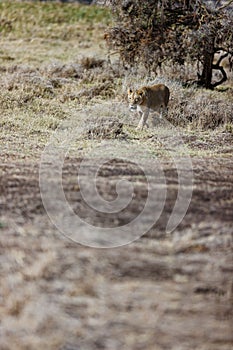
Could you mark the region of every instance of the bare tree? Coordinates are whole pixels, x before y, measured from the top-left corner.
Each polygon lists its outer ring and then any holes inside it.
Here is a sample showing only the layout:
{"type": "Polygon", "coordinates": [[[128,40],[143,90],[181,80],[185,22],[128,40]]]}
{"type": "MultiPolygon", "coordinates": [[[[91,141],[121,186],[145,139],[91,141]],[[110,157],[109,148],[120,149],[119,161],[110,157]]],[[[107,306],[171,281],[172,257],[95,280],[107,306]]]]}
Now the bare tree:
{"type": "Polygon", "coordinates": [[[115,17],[115,26],[109,29],[106,33],[105,37],[110,48],[116,50],[120,55],[123,62],[130,65],[143,64],[145,68],[149,71],[155,70],[165,62],[168,61],[182,65],[187,61],[198,62],[201,67],[201,73],[198,73],[198,84],[204,87],[211,89],[222,83],[227,79],[227,75],[224,69],[221,65],[222,59],[228,56],[232,64],[233,50],[233,15],[232,6],[233,0],[222,3],[221,1],[210,2],[202,0],[119,0],[110,0],[112,10],[115,17]],[[222,74],[222,78],[213,84],[212,80],[212,74],[214,69],[219,70],[222,74]],[[222,54],[214,65],[214,55],[221,50],[222,54]]]}

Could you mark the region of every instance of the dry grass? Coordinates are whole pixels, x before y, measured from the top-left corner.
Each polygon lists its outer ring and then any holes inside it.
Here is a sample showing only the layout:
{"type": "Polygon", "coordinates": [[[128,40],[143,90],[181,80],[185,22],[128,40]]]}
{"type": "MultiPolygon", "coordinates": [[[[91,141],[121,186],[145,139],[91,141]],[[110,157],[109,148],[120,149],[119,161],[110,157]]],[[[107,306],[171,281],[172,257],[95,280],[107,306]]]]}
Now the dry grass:
{"type": "MultiPolygon", "coordinates": [[[[3,141],[7,133],[18,132],[34,137],[39,134],[47,135],[44,140],[48,139],[50,133],[58,127],[63,120],[71,117],[85,106],[112,100],[113,103],[121,102],[124,107],[124,112],[114,112],[114,117],[127,125],[133,125],[129,132],[134,137],[134,126],[137,122],[137,117],[128,111],[126,95],[127,86],[137,86],[162,82],[168,85],[171,91],[171,100],[169,104],[168,121],[175,126],[183,128],[185,133],[190,131],[213,130],[232,132],[232,93],[230,89],[223,92],[202,90],[193,87],[185,88],[176,80],[164,77],[146,81],[140,74],[136,76],[130,75],[125,78],[124,71],[120,71],[119,66],[114,67],[104,58],[99,59],[92,56],[83,56],[74,61],[45,63],[43,65],[15,64],[8,66],[2,65],[1,70],[0,94],[1,136],[3,141]],[[124,117],[128,115],[128,121],[124,117]]],[[[144,132],[157,132],[152,128],[144,132]]],[[[103,105],[102,114],[106,112],[103,105]]],[[[99,122],[101,123],[101,114],[99,122]]]]}
{"type": "Polygon", "coordinates": [[[177,126],[187,127],[198,130],[202,130],[215,129],[220,126],[223,126],[229,123],[233,123],[232,108],[233,101],[232,94],[232,90],[230,89],[224,92],[212,91],[205,90],[193,87],[188,88],[184,88],[180,86],[172,85],[171,91],[172,97],[168,118],[170,122],[177,126]]]}

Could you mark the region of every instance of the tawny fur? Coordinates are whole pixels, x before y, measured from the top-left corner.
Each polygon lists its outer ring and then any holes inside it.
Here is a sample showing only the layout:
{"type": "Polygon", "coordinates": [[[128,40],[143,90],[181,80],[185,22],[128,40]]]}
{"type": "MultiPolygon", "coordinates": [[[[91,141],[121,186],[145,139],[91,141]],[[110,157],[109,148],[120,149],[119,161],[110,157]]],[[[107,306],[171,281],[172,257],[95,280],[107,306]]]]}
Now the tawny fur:
{"type": "Polygon", "coordinates": [[[133,91],[132,89],[128,89],[128,100],[130,105],[130,109],[137,109],[137,111],[141,117],[141,119],[137,127],[141,129],[147,124],[147,120],[150,110],[160,113],[163,111],[167,111],[167,108],[169,100],[170,92],[168,87],[163,84],[156,84],[158,85],[140,87],[142,88],[133,91]]]}

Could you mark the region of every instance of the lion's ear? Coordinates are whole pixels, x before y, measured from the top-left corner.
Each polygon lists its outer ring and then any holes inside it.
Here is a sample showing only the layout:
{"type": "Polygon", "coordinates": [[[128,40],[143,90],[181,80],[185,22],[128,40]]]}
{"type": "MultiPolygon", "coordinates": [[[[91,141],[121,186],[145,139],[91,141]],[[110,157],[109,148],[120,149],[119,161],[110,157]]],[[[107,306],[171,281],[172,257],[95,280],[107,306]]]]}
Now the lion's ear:
{"type": "Polygon", "coordinates": [[[140,89],[139,94],[142,98],[142,96],[147,96],[147,88],[143,87],[144,88],[140,89]]]}

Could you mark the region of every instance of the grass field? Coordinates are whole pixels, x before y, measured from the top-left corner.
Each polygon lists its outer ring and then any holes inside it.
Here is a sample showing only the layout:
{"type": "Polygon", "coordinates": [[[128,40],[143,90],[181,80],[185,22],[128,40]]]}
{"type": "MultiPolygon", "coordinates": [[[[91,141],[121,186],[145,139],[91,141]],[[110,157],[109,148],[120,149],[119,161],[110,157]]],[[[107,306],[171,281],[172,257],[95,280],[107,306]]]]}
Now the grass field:
{"type": "MultiPolygon", "coordinates": [[[[0,198],[0,286],[0,350],[49,349],[91,349],[212,350],[230,350],[232,345],[232,314],[233,282],[232,278],[233,132],[232,108],[233,98],[232,71],[228,80],[217,92],[183,86],[183,80],[196,74],[192,67],[167,67],[156,76],[146,77],[142,69],[126,71],[115,55],[109,55],[103,38],[106,28],[113,22],[109,11],[100,7],[61,3],[2,1],[0,5],[0,198]],[[141,131],[135,130],[139,119],[127,109],[126,87],[163,81],[171,90],[168,120],[158,120],[156,126],[141,131]],[[164,202],[161,213],[141,238],[144,227],[156,215],[154,207],[150,207],[136,228],[140,234],[129,236],[129,241],[139,238],[132,243],[118,248],[98,249],[75,243],[70,238],[82,243],[93,241],[90,245],[106,247],[106,236],[95,238],[96,227],[116,229],[131,222],[144,209],[148,192],[158,189],[155,205],[164,202]],[[128,187],[124,182],[117,188],[119,177],[134,185],[132,200],[126,209],[115,213],[98,213],[85,203],[77,177],[81,168],[80,179],[88,199],[94,198],[90,178],[93,169],[97,169],[97,187],[100,195],[108,201],[115,201],[118,188],[127,195],[128,187]],[[42,199],[49,200],[48,208],[58,227],[65,227],[68,212],[61,210],[59,195],[50,191],[61,180],[67,203],[76,215],[95,227],[85,233],[85,223],[75,226],[69,236],[63,236],[47,215],[42,199]],[[179,194],[187,203],[191,188],[192,196],[187,212],[180,224],[170,233],[165,230],[179,194]],[[146,168],[151,188],[143,172],[146,168]],[[63,174],[58,179],[58,164],[63,174]]],[[[110,238],[114,242],[126,242],[127,238],[120,231],[110,238]]]]}

